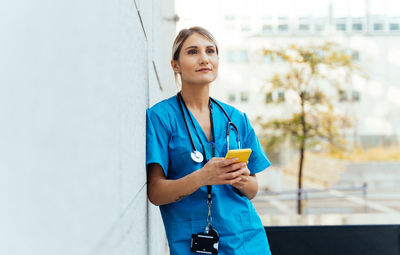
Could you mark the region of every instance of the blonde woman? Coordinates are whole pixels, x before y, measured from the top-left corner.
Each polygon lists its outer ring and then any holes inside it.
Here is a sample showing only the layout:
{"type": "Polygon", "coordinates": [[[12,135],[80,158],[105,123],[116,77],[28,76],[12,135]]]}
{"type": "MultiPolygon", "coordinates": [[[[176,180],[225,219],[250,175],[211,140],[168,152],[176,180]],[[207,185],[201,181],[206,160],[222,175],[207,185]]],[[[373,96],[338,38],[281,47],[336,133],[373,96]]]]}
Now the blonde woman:
{"type": "Polygon", "coordinates": [[[176,79],[180,79],[181,91],[175,96],[160,102],[147,110],[147,145],[146,160],[148,175],[148,197],[153,204],[160,206],[171,254],[190,254],[203,253],[228,255],[239,254],[270,254],[269,244],[261,221],[250,201],[257,193],[258,187],[256,174],[271,165],[264,152],[246,115],[233,107],[211,98],[209,92],[211,84],[217,77],[219,60],[216,40],[208,31],[199,26],[181,30],[175,39],[171,63],[176,79]],[[240,147],[253,149],[248,163],[237,162],[237,158],[223,159],[229,149],[236,149],[240,147]]]}

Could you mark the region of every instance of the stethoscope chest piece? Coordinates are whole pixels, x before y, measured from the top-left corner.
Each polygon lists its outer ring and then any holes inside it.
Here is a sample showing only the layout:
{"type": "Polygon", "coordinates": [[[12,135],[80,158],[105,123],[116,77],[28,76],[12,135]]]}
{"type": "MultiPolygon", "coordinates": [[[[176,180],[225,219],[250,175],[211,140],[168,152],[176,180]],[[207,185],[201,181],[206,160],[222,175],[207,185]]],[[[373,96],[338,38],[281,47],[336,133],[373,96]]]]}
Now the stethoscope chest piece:
{"type": "Polygon", "coordinates": [[[191,152],[191,157],[194,162],[199,163],[203,162],[204,158],[201,152],[200,152],[196,150],[191,152]]]}
{"type": "MultiPolygon", "coordinates": [[[[197,150],[187,123],[184,111],[182,105],[183,104],[195,130],[196,130],[195,124],[194,123],[190,115],[190,113],[183,99],[181,93],[180,95],[180,91],[177,95],[178,104],[188,133],[193,150],[191,153],[191,158],[194,162],[199,163],[200,163],[204,161],[204,157],[202,153],[197,150]]],[[[236,131],[237,135],[238,148],[240,149],[240,137],[239,132],[237,128],[232,122],[230,118],[222,106],[215,100],[211,98],[210,97],[209,101],[211,129],[211,134],[213,138],[214,143],[215,142],[213,122],[212,115],[212,106],[211,102],[213,102],[217,105],[219,106],[219,107],[227,118],[228,119],[227,132],[226,130],[227,140],[227,151],[229,151],[229,138],[230,130],[231,126],[236,131]]],[[[203,144],[197,132],[197,130],[196,134],[199,139],[200,142],[203,149],[203,153],[206,154],[203,144]]],[[[214,153],[213,151],[213,155],[214,157],[214,153]]]]}

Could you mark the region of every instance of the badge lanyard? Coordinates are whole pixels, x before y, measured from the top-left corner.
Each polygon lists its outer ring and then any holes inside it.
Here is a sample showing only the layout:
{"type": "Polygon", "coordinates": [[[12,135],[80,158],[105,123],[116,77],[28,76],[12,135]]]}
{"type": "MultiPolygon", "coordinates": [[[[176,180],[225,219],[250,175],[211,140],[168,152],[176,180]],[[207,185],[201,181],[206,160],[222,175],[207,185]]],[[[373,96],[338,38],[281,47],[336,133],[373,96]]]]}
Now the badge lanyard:
{"type": "MultiPolygon", "coordinates": [[[[202,148],[203,154],[202,156],[201,153],[195,149],[194,150],[191,154],[192,159],[196,162],[198,163],[203,162],[203,155],[206,155],[205,150],[205,148],[202,141],[201,140],[196,128],[193,120],[183,98],[179,92],[178,95],[178,101],[184,120],[192,145],[193,149],[195,146],[184,114],[183,111],[180,101],[181,101],[192,124],[194,128],[196,135],[198,138],[202,148]],[[201,158],[200,162],[197,162],[198,157],[196,157],[200,154],[201,158]]],[[[212,217],[211,213],[212,199],[212,187],[211,185],[207,185],[207,190],[208,194],[207,201],[208,209],[207,222],[207,226],[205,230],[207,234],[211,227],[212,229],[212,217]]],[[[216,156],[215,155],[215,140],[214,125],[212,115],[212,110],[213,112],[211,100],[210,98],[209,103],[210,118],[211,128],[211,135],[212,153],[212,157],[216,156]]],[[[206,158],[206,163],[210,160],[206,158]]]]}

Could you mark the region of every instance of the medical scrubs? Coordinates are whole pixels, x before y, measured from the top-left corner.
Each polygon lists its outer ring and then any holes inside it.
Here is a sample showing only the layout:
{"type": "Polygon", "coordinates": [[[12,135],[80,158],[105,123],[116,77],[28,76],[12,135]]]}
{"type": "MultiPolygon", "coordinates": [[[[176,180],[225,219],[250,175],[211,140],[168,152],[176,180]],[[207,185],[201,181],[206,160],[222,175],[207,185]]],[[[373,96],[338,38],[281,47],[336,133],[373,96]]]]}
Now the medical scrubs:
{"type": "MultiPolygon", "coordinates": [[[[212,190],[212,224],[219,234],[219,254],[223,255],[246,254],[265,255],[270,254],[269,244],[261,221],[249,199],[231,185],[213,185],[212,190]]],[[[188,133],[178,104],[177,95],[170,98],[160,102],[147,110],[147,139],[146,164],[157,163],[161,166],[167,179],[177,180],[201,168],[205,163],[194,163],[189,155],[193,150],[188,133]]],[[[208,211],[207,204],[207,187],[204,186],[180,201],[160,206],[160,209],[166,232],[171,254],[175,255],[195,254],[190,251],[191,235],[204,231],[207,224],[206,220],[208,211]]],[[[270,163],[264,152],[246,115],[233,107],[218,101],[225,110],[239,130],[243,148],[251,148],[253,152],[249,159],[248,167],[252,175],[267,168],[270,163]]],[[[227,151],[226,144],[226,130],[228,119],[216,104],[212,103],[212,115],[214,126],[216,150],[216,157],[224,157],[227,151]]],[[[206,158],[210,160],[212,147],[200,125],[189,111],[196,127],[194,127],[185,111],[185,116],[197,150],[203,152],[200,138],[206,150],[206,158]]],[[[229,141],[230,149],[238,149],[236,134],[232,129],[229,141]]]]}

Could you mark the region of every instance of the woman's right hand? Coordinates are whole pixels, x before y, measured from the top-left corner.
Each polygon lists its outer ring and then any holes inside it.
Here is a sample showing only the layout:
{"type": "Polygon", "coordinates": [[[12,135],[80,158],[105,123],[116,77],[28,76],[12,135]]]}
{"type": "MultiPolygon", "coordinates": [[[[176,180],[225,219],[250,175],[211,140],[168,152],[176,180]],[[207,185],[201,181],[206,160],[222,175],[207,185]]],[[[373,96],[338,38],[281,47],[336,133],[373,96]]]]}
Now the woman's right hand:
{"type": "Polygon", "coordinates": [[[247,163],[237,162],[237,158],[226,159],[222,158],[216,158],[214,157],[207,162],[200,170],[202,180],[201,181],[203,185],[201,186],[208,185],[217,185],[226,184],[233,185],[241,180],[241,175],[244,174],[247,170],[245,167],[247,163]]]}

